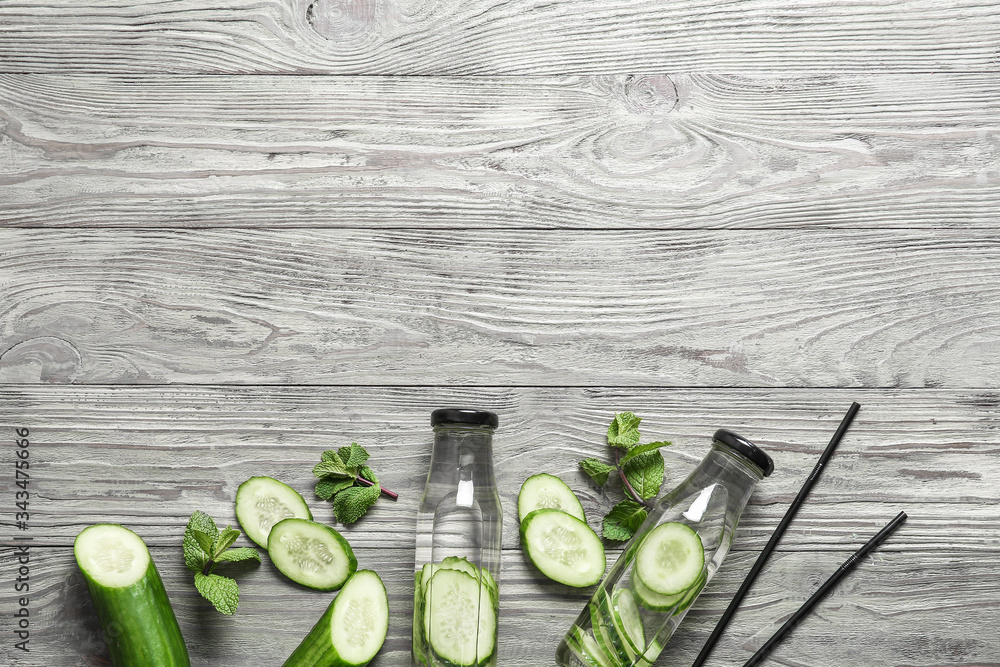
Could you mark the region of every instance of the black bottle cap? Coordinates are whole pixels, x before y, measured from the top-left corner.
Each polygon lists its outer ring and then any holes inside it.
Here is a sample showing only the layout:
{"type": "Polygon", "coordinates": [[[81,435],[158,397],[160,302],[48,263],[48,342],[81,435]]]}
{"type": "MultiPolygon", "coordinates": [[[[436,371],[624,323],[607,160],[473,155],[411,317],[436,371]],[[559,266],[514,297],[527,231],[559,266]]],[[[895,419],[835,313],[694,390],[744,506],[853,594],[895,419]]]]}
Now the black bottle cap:
{"type": "Polygon", "coordinates": [[[773,460],[761,449],[750,441],[731,431],[723,429],[720,429],[715,432],[713,439],[741,454],[762,470],[764,477],[769,476],[773,471],[774,467],[773,460]]]}
{"type": "Polygon", "coordinates": [[[431,415],[431,425],[436,426],[444,424],[465,424],[483,426],[496,429],[499,423],[498,416],[493,412],[482,410],[451,408],[435,409],[431,415]]]}

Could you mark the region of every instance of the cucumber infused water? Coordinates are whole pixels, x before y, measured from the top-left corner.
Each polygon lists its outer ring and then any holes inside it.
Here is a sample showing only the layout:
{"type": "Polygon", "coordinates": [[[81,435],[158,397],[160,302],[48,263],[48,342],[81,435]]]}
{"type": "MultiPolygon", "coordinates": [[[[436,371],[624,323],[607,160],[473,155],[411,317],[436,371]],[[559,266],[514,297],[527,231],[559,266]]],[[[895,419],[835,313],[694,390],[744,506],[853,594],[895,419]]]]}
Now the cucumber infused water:
{"type": "Polygon", "coordinates": [[[502,517],[492,464],[492,435],[498,424],[498,417],[491,412],[460,409],[443,409],[433,411],[434,442],[426,487],[417,512],[412,641],[412,664],[426,666],[494,667],[497,663],[497,622],[499,593],[497,583],[499,577],[502,517]]]}
{"type": "Polygon", "coordinates": [[[773,463],[768,455],[749,441],[729,431],[719,430],[714,435],[711,450],[689,476],[655,505],[557,649],[556,661],[562,667],[650,667],[654,662],[702,590],[718,569],[730,548],[737,523],[756,483],[773,471],[773,463]]]}

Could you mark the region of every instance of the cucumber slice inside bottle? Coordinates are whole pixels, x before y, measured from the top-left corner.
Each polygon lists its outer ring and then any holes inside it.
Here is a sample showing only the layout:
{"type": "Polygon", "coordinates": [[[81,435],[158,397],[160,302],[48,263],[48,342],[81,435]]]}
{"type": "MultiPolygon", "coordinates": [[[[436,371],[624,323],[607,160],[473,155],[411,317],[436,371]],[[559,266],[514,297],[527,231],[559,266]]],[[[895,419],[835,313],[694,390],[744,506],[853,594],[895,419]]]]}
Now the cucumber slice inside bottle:
{"type": "Polygon", "coordinates": [[[646,534],[636,552],[634,572],[646,589],[660,596],[671,596],[687,591],[696,581],[702,572],[704,564],[704,549],[700,538],[696,532],[684,523],[668,522],[657,526],[646,534]]]}
{"type": "Polygon", "coordinates": [[[241,526],[248,537],[264,549],[268,549],[268,538],[271,528],[280,521],[287,518],[296,518],[312,520],[312,515],[302,496],[290,487],[271,477],[258,476],[250,478],[239,486],[236,495],[236,516],[241,526]]]}
{"type": "Polygon", "coordinates": [[[579,641],[584,654],[591,664],[597,667],[620,667],[620,662],[605,653],[596,640],[589,633],[581,632],[579,635],[579,641]]]}
{"type": "Polygon", "coordinates": [[[558,477],[543,472],[530,477],[523,483],[518,496],[518,509],[519,521],[523,521],[530,512],[539,509],[558,509],[574,516],[582,521],[587,522],[582,505],[579,500],[569,487],[558,477]]]}
{"type": "Polygon", "coordinates": [[[74,555],[85,581],[107,642],[112,664],[116,667],[128,667],[138,665],[145,667],[190,667],[190,660],[180,629],[158,572],[145,544],[135,533],[119,525],[99,524],[83,529],[74,542],[74,555]]]}
{"type": "Polygon", "coordinates": [[[301,585],[318,590],[329,591],[339,589],[357,570],[357,560],[349,543],[339,532],[329,526],[304,519],[290,518],[276,523],[270,531],[268,541],[268,552],[274,565],[290,579],[301,585]]]}
{"type": "Polygon", "coordinates": [[[361,570],[351,577],[310,632],[285,662],[283,667],[362,667],[370,662],[381,648],[385,640],[388,628],[388,601],[385,587],[376,573],[369,570],[361,570]]]}
{"type": "Polygon", "coordinates": [[[597,644],[605,656],[611,661],[616,664],[627,661],[629,657],[621,641],[617,636],[607,609],[606,601],[607,597],[604,589],[600,589],[588,606],[591,618],[591,631],[597,644]]]}
{"type": "Polygon", "coordinates": [[[596,584],[604,574],[607,564],[603,545],[600,539],[586,523],[571,515],[556,509],[538,509],[529,513],[521,524],[520,532],[522,544],[530,560],[541,573],[553,580],[574,587],[584,587],[596,584]]]}
{"type": "Polygon", "coordinates": [[[632,593],[629,589],[622,588],[615,590],[612,599],[612,619],[615,629],[625,645],[630,658],[634,659],[636,655],[641,654],[645,648],[645,634],[640,613],[632,593]]]}
{"type": "Polygon", "coordinates": [[[435,570],[427,585],[424,607],[424,635],[433,654],[450,664],[459,667],[469,667],[487,662],[496,650],[496,608],[488,585],[460,570],[443,568],[435,570]]]}

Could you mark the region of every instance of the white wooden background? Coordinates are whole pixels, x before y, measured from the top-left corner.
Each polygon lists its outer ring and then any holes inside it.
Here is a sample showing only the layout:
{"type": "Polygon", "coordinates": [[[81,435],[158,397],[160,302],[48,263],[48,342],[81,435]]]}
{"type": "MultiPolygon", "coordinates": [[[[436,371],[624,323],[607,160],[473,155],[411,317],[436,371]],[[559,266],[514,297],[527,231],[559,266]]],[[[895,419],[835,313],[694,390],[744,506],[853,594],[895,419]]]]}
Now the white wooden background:
{"type": "Polygon", "coordinates": [[[853,550],[902,509],[911,519],[773,652],[767,666],[1000,666],[1000,209],[1000,6],[989,0],[694,1],[374,0],[2,0],[0,12],[0,664],[30,667],[107,666],[107,653],[70,551],[74,535],[91,522],[118,521],[136,529],[152,548],[197,666],[280,665],[330,600],[289,583],[267,562],[242,572],[239,613],[223,618],[195,593],[179,551],[183,526],[196,508],[232,524],[234,488],[250,475],[275,475],[304,492],[318,519],[333,522],[332,512],[311,495],[311,466],[323,449],[359,441],[399,501],[383,501],[346,533],[363,565],[381,573],[391,596],[390,634],[373,667],[408,666],[412,581],[412,521],[429,459],[429,411],[452,404],[498,411],[497,472],[506,508],[500,630],[500,667],[544,667],[588,595],[541,578],[518,549],[514,506],[520,482],[537,471],[561,474],[580,495],[594,528],[616,497],[597,492],[575,465],[581,457],[606,455],[602,434],[613,411],[636,410],[649,439],[669,439],[667,485],[676,483],[705,452],[711,432],[727,426],[759,442],[776,460],[776,473],[758,486],[740,526],[733,552],[656,665],[689,665],[852,401],[863,407],[837,454],[711,658],[710,666],[741,665],[853,550]],[[31,653],[14,650],[17,562],[14,547],[14,429],[31,428],[31,653]]]}

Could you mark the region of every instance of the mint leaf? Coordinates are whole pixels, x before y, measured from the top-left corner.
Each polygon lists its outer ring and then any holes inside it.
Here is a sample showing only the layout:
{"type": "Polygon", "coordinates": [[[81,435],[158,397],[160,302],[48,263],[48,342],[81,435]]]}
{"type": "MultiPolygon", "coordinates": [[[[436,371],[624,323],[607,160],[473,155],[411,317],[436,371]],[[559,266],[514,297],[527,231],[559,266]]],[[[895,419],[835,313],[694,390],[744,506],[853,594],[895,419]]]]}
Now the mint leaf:
{"type": "Polygon", "coordinates": [[[225,550],[216,558],[217,562],[236,562],[248,560],[255,560],[261,562],[260,556],[256,549],[249,547],[242,547],[225,550]]]}
{"type": "Polygon", "coordinates": [[[359,475],[364,478],[371,482],[375,485],[379,485],[379,480],[372,469],[367,466],[361,466],[359,471],[359,475]]]}
{"type": "Polygon", "coordinates": [[[641,454],[656,450],[662,447],[671,445],[672,443],[665,441],[659,441],[646,444],[633,446],[628,452],[619,462],[620,465],[624,464],[641,454]]]}
{"type": "Polygon", "coordinates": [[[578,463],[599,487],[604,485],[607,481],[609,474],[616,469],[615,467],[604,463],[595,458],[587,458],[578,463]]]}
{"type": "Polygon", "coordinates": [[[644,507],[630,499],[626,499],[616,504],[603,520],[603,529],[602,533],[605,538],[618,541],[625,541],[631,538],[643,523],[647,516],[647,511],[644,507]]]}
{"type": "Polygon", "coordinates": [[[195,511],[189,521],[183,539],[183,548],[185,564],[189,569],[195,572],[201,572],[210,561],[210,548],[219,532],[213,519],[203,512],[195,511]],[[208,540],[209,550],[205,549],[199,541],[195,534],[203,535],[203,541],[208,540]]]}
{"type": "Polygon", "coordinates": [[[239,530],[234,529],[228,525],[219,535],[212,546],[212,551],[209,552],[212,558],[218,560],[218,555],[230,547],[241,534],[239,530]]]}
{"type": "Polygon", "coordinates": [[[338,456],[334,459],[329,461],[322,461],[313,468],[314,475],[318,477],[330,476],[337,477],[348,477],[352,478],[356,477],[356,470],[350,470],[338,456]]]}
{"type": "Polygon", "coordinates": [[[238,585],[235,580],[215,574],[205,575],[199,572],[195,576],[195,587],[204,598],[211,602],[218,611],[224,614],[233,615],[238,605],[239,597],[238,585]]]}
{"type": "Polygon", "coordinates": [[[211,537],[202,531],[197,529],[192,529],[192,534],[196,542],[202,551],[210,558],[214,555],[213,548],[214,543],[211,537]]]}
{"type": "Polygon", "coordinates": [[[635,492],[643,499],[650,499],[657,495],[664,479],[664,463],[661,453],[657,450],[640,454],[622,466],[622,470],[635,492]]]}
{"type": "Polygon", "coordinates": [[[607,437],[609,445],[616,446],[621,448],[627,450],[639,442],[640,436],[638,429],[638,425],[642,420],[631,412],[617,413],[609,426],[607,437]]]}
{"type": "Polygon", "coordinates": [[[350,524],[355,522],[364,515],[367,511],[377,500],[380,494],[380,489],[378,485],[369,487],[351,487],[336,494],[333,501],[333,508],[335,516],[341,523],[350,524]]]}
{"type": "Polygon", "coordinates": [[[363,447],[359,446],[355,441],[348,447],[342,447],[338,452],[339,457],[347,467],[356,467],[361,465],[369,458],[369,454],[363,447]]]}
{"type": "Polygon", "coordinates": [[[335,460],[341,460],[336,450],[325,450],[321,456],[321,461],[326,462],[335,460]]]}
{"type": "Polygon", "coordinates": [[[337,493],[349,487],[353,486],[354,482],[354,478],[341,479],[337,479],[329,477],[324,477],[319,480],[316,485],[315,492],[317,496],[324,500],[329,500],[337,493]]]}

